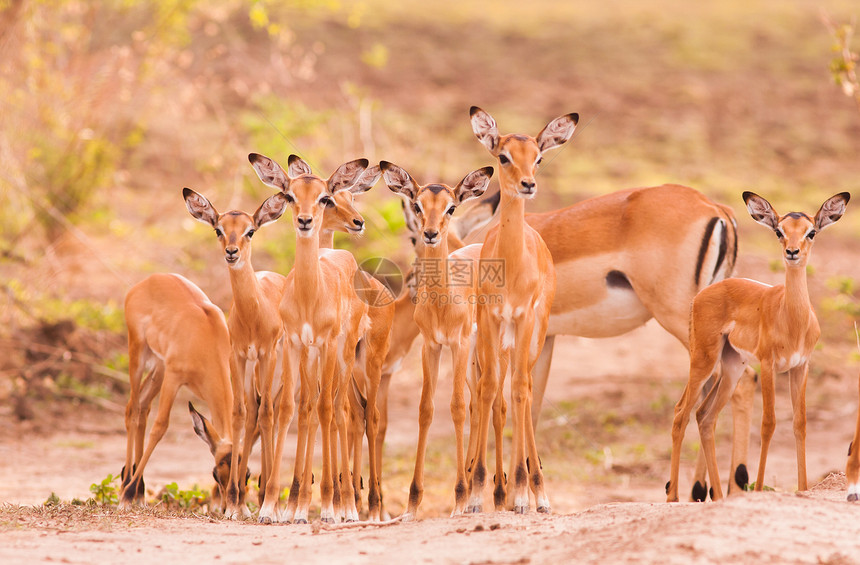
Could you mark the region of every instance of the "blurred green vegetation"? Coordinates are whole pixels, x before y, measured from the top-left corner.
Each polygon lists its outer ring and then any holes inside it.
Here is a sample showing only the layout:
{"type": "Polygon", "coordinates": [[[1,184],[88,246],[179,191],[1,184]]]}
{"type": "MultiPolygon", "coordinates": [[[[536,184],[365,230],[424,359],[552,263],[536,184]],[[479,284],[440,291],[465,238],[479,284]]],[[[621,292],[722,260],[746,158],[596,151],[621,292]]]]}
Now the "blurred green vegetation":
{"type": "MultiPolygon", "coordinates": [[[[860,115],[832,82],[832,75],[848,77],[851,58],[834,68],[834,38],[821,20],[822,8],[833,22],[850,22],[857,4],[850,0],[693,3],[610,0],[596,4],[551,1],[521,2],[404,1],[270,0],[0,0],[0,275],[5,329],[34,322],[25,311],[50,321],[64,316],[89,329],[122,332],[120,302],[128,287],[153,271],[177,271],[193,279],[225,310],[231,298],[226,271],[210,230],[190,219],[179,194],[184,185],[203,192],[220,209],[254,210],[269,193],[247,164],[248,152],[262,152],[282,162],[297,152],[323,177],[350,158],[387,159],[407,168],[421,182],[455,182],[469,171],[492,162],[470,131],[466,109],[476,103],[495,116],[503,132],[537,133],[549,119],[572,110],[582,119],[574,141],[547,158],[540,174],[541,193],[530,210],[552,209],[625,187],[671,182],[691,185],[738,211],[742,257],[756,258],[739,266],[767,273],[774,246],[745,216],[739,194],[750,188],[787,208],[811,210],[836,191],[854,190],[860,174],[860,115]]],[[[398,202],[381,184],[357,202],[368,223],[361,239],[338,235],[335,242],[363,259],[386,255],[404,267],[412,262],[398,202]]],[[[293,233],[288,217],[270,226],[255,239],[255,268],[288,272],[293,260],[293,233]]],[[[860,235],[860,215],[850,212],[826,237],[846,248],[860,235]]],[[[843,326],[853,310],[836,308],[843,326]]],[[[840,26],[842,42],[851,50],[850,35],[840,26]]],[[[821,269],[820,286],[835,273],[821,269]]]]}

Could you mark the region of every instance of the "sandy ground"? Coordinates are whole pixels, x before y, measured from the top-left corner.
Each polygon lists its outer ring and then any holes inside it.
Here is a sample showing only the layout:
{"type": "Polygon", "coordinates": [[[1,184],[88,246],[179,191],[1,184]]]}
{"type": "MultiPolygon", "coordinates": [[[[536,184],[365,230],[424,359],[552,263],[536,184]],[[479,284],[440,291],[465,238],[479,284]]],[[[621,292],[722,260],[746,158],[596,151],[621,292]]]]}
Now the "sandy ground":
{"type": "MultiPolygon", "coordinates": [[[[279,562],[296,559],[306,562],[363,563],[427,562],[438,563],[542,563],[574,559],[579,562],[659,563],[860,563],[860,542],[857,535],[860,506],[844,501],[844,476],[828,474],[843,467],[857,399],[842,404],[841,414],[811,401],[808,468],[813,490],[795,494],[796,475],[787,391],[778,389],[778,422],[765,481],[778,491],[744,494],[716,504],[663,504],[667,459],[613,481],[547,478],[555,514],[517,516],[507,512],[447,518],[448,495],[426,502],[416,523],[322,528],[319,524],[262,526],[251,523],[232,523],[206,516],[180,515],[149,510],[133,512],[65,506],[50,509],[39,506],[53,492],[63,501],[89,498],[88,485],[120,470],[125,442],[122,415],[89,409],[74,410],[65,421],[14,424],[3,412],[0,446],[0,499],[6,503],[0,513],[0,559],[3,563],[62,562],[68,563],[237,562],[279,562]]],[[[644,394],[652,380],[671,379],[679,392],[687,364],[685,351],[656,325],[650,324],[626,337],[598,341],[568,338],[558,339],[549,400],[543,416],[551,422],[566,398],[623,399],[622,393],[644,394]]],[[[156,452],[146,473],[147,487],[155,491],[168,482],[208,485],[212,458],[186,422],[184,402],[178,402],[168,434],[156,452]]],[[[413,445],[418,382],[412,369],[417,360],[414,352],[404,371],[394,382],[392,404],[392,430],[387,443],[390,453],[413,445]]],[[[441,385],[432,435],[443,438],[451,435],[444,389],[441,385]]],[[[388,508],[396,517],[406,499],[406,485],[386,491],[388,508]]],[[[684,461],[682,493],[688,492],[693,461],[684,461]]],[[[668,444],[668,429],[656,431],[651,441],[668,444]]],[[[758,458],[757,433],[754,428],[750,449],[752,462],[758,458]]],[[[728,441],[720,444],[720,461],[727,461],[728,441]]],[[[695,425],[689,426],[688,441],[695,441],[695,425]]]]}

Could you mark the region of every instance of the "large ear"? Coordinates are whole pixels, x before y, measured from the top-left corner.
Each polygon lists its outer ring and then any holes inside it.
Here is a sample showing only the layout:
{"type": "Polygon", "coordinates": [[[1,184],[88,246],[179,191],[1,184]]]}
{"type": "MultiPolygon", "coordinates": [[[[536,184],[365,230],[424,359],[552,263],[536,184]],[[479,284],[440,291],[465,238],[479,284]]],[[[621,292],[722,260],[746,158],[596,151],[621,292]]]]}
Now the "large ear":
{"type": "Polygon", "coordinates": [[[281,191],[287,191],[289,182],[287,175],[278,163],[268,157],[254,153],[250,153],[248,158],[261,181],[266,185],[281,191]]]}
{"type": "Polygon", "coordinates": [[[361,158],[345,163],[336,170],[327,181],[329,191],[332,193],[342,190],[351,188],[360,178],[363,172],[368,168],[369,160],[361,158]]]}
{"type": "Polygon", "coordinates": [[[192,403],[189,401],[188,407],[192,418],[194,430],[197,436],[201,438],[207,445],[214,456],[218,447],[222,440],[218,433],[212,427],[211,423],[193,407],[192,403]]]}
{"type": "Polygon", "coordinates": [[[288,168],[287,173],[289,178],[293,179],[306,174],[312,174],[311,168],[305,161],[295,154],[291,154],[288,159],[288,168]]]}
{"type": "Polygon", "coordinates": [[[538,135],[536,139],[540,150],[542,153],[548,150],[561,145],[568,141],[572,136],[579,119],[578,113],[571,113],[559,117],[550,122],[538,135]]]}
{"type": "Polygon", "coordinates": [[[746,204],[748,212],[755,221],[773,230],[777,230],[779,218],[779,216],[768,201],[762,197],[752,192],[747,191],[742,194],[743,199],[746,204]]]}
{"type": "Polygon", "coordinates": [[[183,196],[185,200],[186,206],[191,215],[200,222],[210,225],[214,227],[217,223],[219,214],[211,203],[203,196],[187,187],[183,189],[183,196]]]}
{"type": "Polygon", "coordinates": [[[454,189],[455,198],[461,203],[466,200],[481,196],[487,189],[494,171],[493,167],[488,166],[470,173],[464,177],[454,189]]]}
{"type": "Polygon", "coordinates": [[[449,225],[449,230],[453,229],[458,238],[464,241],[473,233],[489,224],[494,217],[500,201],[500,192],[497,191],[489,197],[466,204],[460,207],[449,225]]]}
{"type": "Polygon", "coordinates": [[[414,200],[418,191],[418,186],[408,172],[404,169],[392,163],[385,161],[381,161],[379,165],[381,169],[383,180],[391,191],[402,195],[410,200],[414,200]]]}
{"type": "Polygon", "coordinates": [[[257,229],[280,218],[286,209],[288,203],[286,197],[281,191],[271,196],[265,201],[261,205],[254,214],[253,220],[257,229]]]}
{"type": "Polygon", "coordinates": [[[355,183],[349,190],[354,194],[359,194],[367,191],[377,183],[382,174],[382,170],[379,166],[375,165],[366,169],[355,183]]]}
{"type": "Polygon", "coordinates": [[[470,107],[470,118],[473,131],[480,142],[489,150],[491,154],[496,155],[499,145],[499,132],[495,120],[487,112],[476,106],[470,107]]]}
{"type": "Polygon", "coordinates": [[[837,221],[841,218],[845,211],[847,204],[850,199],[850,194],[847,192],[842,192],[830,198],[824,202],[815,217],[815,229],[819,231],[829,225],[837,221]]]}

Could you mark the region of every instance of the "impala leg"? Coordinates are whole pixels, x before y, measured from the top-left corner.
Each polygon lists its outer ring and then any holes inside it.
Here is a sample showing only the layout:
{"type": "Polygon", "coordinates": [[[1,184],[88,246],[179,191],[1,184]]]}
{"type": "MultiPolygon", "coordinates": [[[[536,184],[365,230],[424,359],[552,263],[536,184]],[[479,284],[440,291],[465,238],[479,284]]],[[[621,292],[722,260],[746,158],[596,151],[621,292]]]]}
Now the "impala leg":
{"type": "Polygon", "coordinates": [[[700,452],[704,457],[711,484],[711,497],[714,501],[723,499],[723,495],[716,458],[715,439],[716,424],[719,414],[728,402],[732,392],[732,381],[728,375],[724,364],[723,372],[710,389],[696,413],[701,443],[700,452]]]}
{"type": "Polygon", "coordinates": [[[672,444],[670,478],[666,486],[667,502],[678,502],[678,485],[680,462],[680,453],[686,427],[689,421],[690,414],[698,398],[703,385],[712,372],[720,355],[724,340],[724,336],[715,336],[711,338],[706,336],[701,342],[695,341],[691,349],[690,375],[681,397],[675,407],[672,428],[672,444]]]}
{"type": "MultiPolygon", "coordinates": [[[[384,499],[381,484],[383,448],[388,425],[388,396],[392,374],[390,373],[383,373],[380,380],[379,391],[377,396],[378,412],[378,426],[374,443],[376,449],[375,460],[376,463],[379,499],[379,518],[384,520],[387,514],[384,508],[384,499]]],[[[371,503],[370,492],[368,498],[369,506],[371,503]]]]}
{"type": "MultiPolygon", "coordinates": [[[[143,340],[134,334],[134,328],[129,325],[129,373],[130,393],[125,413],[125,423],[127,434],[127,446],[125,463],[121,472],[123,490],[128,485],[135,470],[135,461],[139,459],[135,452],[142,453],[144,437],[139,437],[140,419],[140,396],[141,382],[144,377],[144,365],[142,357],[143,340]]],[[[120,501],[120,508],[124,507],[127,503],[120,501]]]]}
{"type": "MultiPolygon", "coordinates": [[[[304,458],[307,440],[308,424],[308,406],[310,393],[308,387],[307,377],[301,368],[304,361],[301,350],[293,344],[290,348],[289,355],[285,354],[284,373],[284,394],[290,394],[295,399],[298,394],[298,407],[297,438],[292,481],[286,506],[281,516],[281,522],[292,522],[296,514],[301,486],[301,479],[304,468],[304,458]],[[291,379],[299,384],[299,389],[294,392],[286,388],[286,382],[291,379]],[[286,375],[286,371],[290,371],[290,376],[286,375]]],[[[282,398],[282,402],[287,400],[282,398]]]]}
{"type": "MultiPolygon", "coordinates": [[[[380,417],[379,402],[382,364],[385,356],[380,352],[375,351],[368,355],[367,368],[366,372],[368,380],[367,401],[365,412],[366,429],[368,445],[369,467],[368,505],[370,521],[377,521],[381,520],[381,466],[380,417]]],[[[360,435],[357,442],[361,445],[360,435]]],[[[387,342],[385,349],[387,353],[387,342]]]]}
{"type": "Polygon", "coordinates": [[[321,354],[322,372],[321,386],[317,408],[321,432],[323,459],[320,486],[321,505],[320,520],[325,523],[334,523],[335,517],[333,502],[334,489],[333,478],[332,444],[333,400],[334,376],[337,359],[336,340],[329,340],[321,354]]]}
{"type": "Polygon", "coordinates": [[[246,448],[250,451],[250,446],[246,446],[251,440],[248,435],[242,438],[243,423],[247,429],[246,419],[249,415],[244,394],[245,364],[234,351],[230,358],[231,376],[231,385],[233,393],[232,420],[232,435],[234,445],[231,456],[230,476],[224,503],[226,517],[232,519],[244,517],[250,514],[244,503],[245,481],[248,457],[240,457],[246,448]]]}
{"type": "MultiPolygon", "coordinates": [[[[511,393],[514,416],[513,420],[514,428],[512,445],[513,455],[513,461],[511,469],[514,476],[513,499],[513,511],[518,514],[527,513],[529,508],[528,478],[529,472],[526,456],[526,432],[527,404],[529,400],[529,353],[528,349],[534,329],[534,316],[525,316],[517,326],[517,333],[515,346],[511,354],[511,393]]],[[[534,466],[539,469],[539,464],[534,466]]]]}
{"type": "MultiPolygon", "coordinates": [[[[273,467],[274,440],[274,403],[272,391],[273,385],[273,373],[274,367],[270,362],[269,355],[261,355],[258,362],[261,379],[261,393],[259,419],[261,442],[262,465],[264,472],[260,487],[266,489],[268,495],[269,483],[274,479],[269,476],[273,467]]],[[[278,497],[276,492],[272,500],[264,497],[265,514],[262,507],[258,519],[259,523],[271,523],[276,517],[278,497]]],[[[274,487],[278,487],[276,480],[274,487]]]]}
{"type": "Polygon", "coordinates": [[[409,520],[415,518],[423,496],[424,486],[424,465],[429,428],[432,422],[434,413],[434,400],[436,385],[439,369],[439,361],[441,354],[441,345],[429,342],[429,339],[425,339],[422,352],[423,383],[419,408],[419,433],[415,467],[411,484],[407,509],[404,515],[404,519],[409,520]]]}
{"type": "Polygon", "coordinates": [[[775,427],[775,389],[773,363],[770,359],[761,359],[762,414],[761,435],[761,450],[760,459],[755,488],[756,491],[761,491],[764,485],[765,468],[769,446],[775,427]]]}
{"type": "MultiPolygon", "coordinates": [[[[146,427],[152,404],[155,398],[161,390],[163,384],[164,372],[164,368],[163,364],[159,363],[144,381],[139,399],[140,411],[140,416],[138,422],[137,435],[135,441],[135,457],[134,464],[131,468],[132,472],[140,463],[143,452],[145,437],[146,427]]],[[[134,501],[142,503],[145,501],[145,486],[142,477],[137,482],[137,490],[134,501]]],[[[130,479],[132,473],[130,472],[127,477],[130,479]]]]}
{"type": "Polygon", "coordinates": [[[479,403],[479,412],[478,439],[476,443],[476,455],[473,467],[470,491],[470,498],[467,508],[467,512],[481,512],[483,505],[483,493],[487,472],[486,457],[490,418],[498,387],[497,379],[498,365],[499,327],[498,320],[492,320],[487,306],[478,304],[478,332],[477,349],[481,374],[478,386],[480,392],[479,403]]]}
{"type": "Polygon", "coordinates": [[[260,517],[264,515],[275,521],[282,520],[282,515],[278,516],[277,509],[280,498],[280,472],[285,438],[295,410],[295,401],[293,393],[295,374],[295,365],[291,356],[285,354],[283,362],[286,368],[282,372],[281,390],[278,399],[276,435],[273,452],[272,464],[266,484],[266,488],[263,505],[260,510],[260,517]]]}
{"type": "MultiPolygon", "coordinates": [[[[510,363],[510,352],[502,352],[498,364],[498,381],[497,392],[493,404],[493,420],[495,451],[495,467],[493,496],[495,509],[500,511],[505,509],[507,490],[507,476],[504,470],[503,460],[504,450],[504,431],[507,415],[507,404],[504,393],[504,385],[510,363]]],[[[511,452],[512,460],[510,469],[513,469],[515,464],[513,460],[514,452],[511,452]]],[[[514,420],[512,428],[516,429],[516,424],[514,420]]],[[[509,506],[513,505],[512,500],[509,506]]]]}
{"type": "Polygon", "coordinates": [[[536,362],[532,370],[533,381],[533,385],[531,409],[532,415],[531,419],[534,430],[537,429],[548,380],[551,363],[555,337],[554,335],[547,335],[540,353],[536,362]]]}
{"type": "Polygon", "coordinates": [[[796,449],[798,480],[798,491],[804,491],[808,489],[806,469],[806,425],[807,421],[806,414],[806,388],[808,373],[808,361],[799,366],[793,368],[789,371],[791,396],[793,411],[793,426],[796,443],[796,449]]]}
{"type": "Polygon", "coordinates": [[[137,483],[142,480],[144,469],[155,447],[163,437],[169,424],[170,412],[179,387],[184,380],[180,377],[175,377],[171,372],[167,372],[161,392],[156,417],[153,423],[145,449],[128,484],[122,494],[122,500],[125,505],[130,505],[137,493],[137,483]]]}
{"type": "MultiPolygon", "coordinates": [[[[852,441],[849,447],[847,463],[846,462],[847,495],[847,500],[852,502],[860,499],[860,448],[860,418],[860,408],[858,408],[858,414],[855,429],[855,433],[852,441]]],[[[858,389],[860,389],[860,379],[858,379],[858,389]]]]}
{"type": "Polygon", "coordinates": [[[457,476],[455,486],[455,504],[452,515],[458,515],[464,512],[467,500],[466,469],[466,459],[464,433],[464,429],[466,417],[465,390],[469,359],[468,349],[469,351],[468,336],[461,338],[460,343],[452,346],[452,358],[454,366],[454,376],[453,389],[450,407],[455,433],[457,476]]]}
{"type": "Polygon", "coordinates": [[[753,403],[757,377],[755,372],[751,367],[747,367],[742,374],[731,398],[733,423],[732,442],[732,452],[731,467],[733,474],[729,483],[729,495],[744,491],[749,483],[749,476],[747,466],[748,451],[753,403]]]}
{"type": "Polygon", "coordinates": [[[297,454],[296,468],[301,470],[301,477],[299,482],[297,506],[294,518],[294,523],[307,523],[309,507],[312,495],[313,477],[313,462],[316,434],[319,421],[318,413],[315,408],[320,396],[319,383],[319,353],[315,354],[314,359],[307,360],[307,352],[303,351],[306,360],[300,367],[300,374],[302,381],[301,402],[305,427],[303,435],[299,442],[302,446],[302,452],[297,454]]]}
{"type": "MultiPolygon", "coordinates": [[[[351,382],[351,378],[354,362],[348,362],[346,369],[340,376],[335,399],[336,421],[340,443],[340,473],[336,475],[340,482],[341,505],[345,521],[351,522],[359,519],[356,503],[356,492],[353,487],[353,482],[351,476],[349,430],[347,426],[348,408],[347,403],[351,382]]],[[[352,343],[352,347],[345,350],[347,353],[355,351],[355,343],[352,343]]]]}
{"type": "MultiPolygon", "coordinates": [[[[356,509],[360,514],[362,506],[361,491],[362,484],[363,438],[366,427],[365,423],[367,419],[365,402],[358,390],[357,385],[354,379],[350,379],[349,392],[349,439],[352,461],[352,480],[355,497],[356,509]]],[[[369,466],[373,466],[372,459],[369,466]]]]}

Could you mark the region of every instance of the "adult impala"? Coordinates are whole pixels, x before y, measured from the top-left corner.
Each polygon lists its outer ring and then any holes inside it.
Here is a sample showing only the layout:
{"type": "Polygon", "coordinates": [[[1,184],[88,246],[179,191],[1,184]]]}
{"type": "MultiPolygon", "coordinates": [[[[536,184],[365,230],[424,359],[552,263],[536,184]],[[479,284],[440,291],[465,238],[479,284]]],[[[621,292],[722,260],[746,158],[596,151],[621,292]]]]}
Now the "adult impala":
{"type": "Polygon", "coordinates": [[[127,435],[127,453],[122,475],[121,507],[128,507],[135,501],[143,501],[144,491],[143,473],[148,460],[167,429],[172,406],[179,388],[186,386],[198,397],[206,402],[212,414],[212,424],[207,421],[189,405],[196,431],[208,444],[216,463],[214,476],[222,493],[226,491],[235,462],[231,421],[233,402],[229,371],[230,339],[224,315],[197,286],[184,277],[174,274],[154,274],[132,287],[126,295],[124,310],[128,333],[130,393],[125,416],[127,435]],[[147,419],[153,400],[160,395],[156,417],[145,444],[147,419]]]}
{"type": "Polygon", "coordinates": [[[419,415],[419,433],[415,469],[405,516],[408,520],[416,516],[424,491],[424,460],[428,433],[434,410],[433,402],[442,347],[447,346],[451,349],[454,379],[450,413],[455,427],[457,475],[455,486],[455,505],[452,515],[461,514],[465,508],[467,495],[464,429],[466,411],[464,393],[470,361],[476,298],[473,279],[477,276],[481,245],[466,246],[449,254],[448,245],[449,220],[460,203],[483,194],[494,171],[490,166],[470,173],[455,187],[439,184],[418,185],[403,168],[384,161],[380,163],[385,181],[391,190],[405,196],[417,217],[424,251],[416,266],[418,281],[416,285],[417,297],[413,318],[422,334],[424,343],[422,352],[423,382],[419,415]]]}
{"type": "MultiPolygon", "coordinates": [[[[303,466],[296,512],[285,519],[306,523],[311,494],[312,458],[315,438],[308,435],[307,424],[315,401],[322,434],[323,469],[320,488],[322,501],[321,520],[331,522],[335,520],[334,495],[337,464],[333,457],[331,425],[334,418],[341,436],[343,471],[348,471],[348,451],[345,423],[341,424],[344,407],[334,405],[336,397],[345,400],[346,396],[337,394],[345,386],[353,364],[356,344],[367,325],[367,305],[357,294],[353,281],[358,266],[351,252],[319,248],[324,209],[332,204],[333,193],[350,188],[358,182],[369,182],[362,175],[369,165],[365,158],[342,164],[327,180],[312,174],[309,166],[297,156],[291,154],[287,173],[269,157],[253,153],[248,158],[263,183],[279,190],[293,211],[293,222],[297,237],[295,264],[288,277],[280,308],[285,334],[286,363],[282,381],[285,390],[291,390],[297,376],[301,375],[301,400],[296,464],[303,466]]],[[[292,395],[281,394],[282,404],[278,414],[278,435],[275,455],[275,471],[280,461],[285,430],[279,425],[292,417],[292,395]]],[[[346,520],[358,519],[351,480],[338,481],[343,489],[342,502],[347,505],[346,520]]],[[[266,520],[278,519],[273,508],[266,509],[266,520]]]]}
{"type": "Polygon", "coordinates": [[[793,423],[796,445],[799,491],[807,490],[805,455],[806,415],[805,396],[809,359],[820,334],[819,324],[809,300],[806,270],[815,235],[842,217],[850,197],[848,193],[837,194],[823,203],[814,218],[804,213],[791,212],[781,217],[767,200],[751,192],[744,192],[743,197],[748,211],[755,221],[774,231],[780,243],[786,272],[784,285],[771,286],[746,279],[730,278],[705,288],[694,299],[691,313],[690,376],[684,392],[675,409],[672,431],[671,475],[667,490],[667,501],[677,501],[680,451],[687,422],[702,385],[718,364],[722,363],[722,373],[716,384],[707,395],[697,413],[700,436],[712,487],[712,498],[719,500],[722,496],[715,456],[714,428],[717,416],[725,404],[747,363],[754,358],[761,362],[762,397],[761,453],[755,489],[762,490],[768,449],[775,425],[774,402],[774,380],[777,373],[788,373],[794,418],[793,423]]]}

